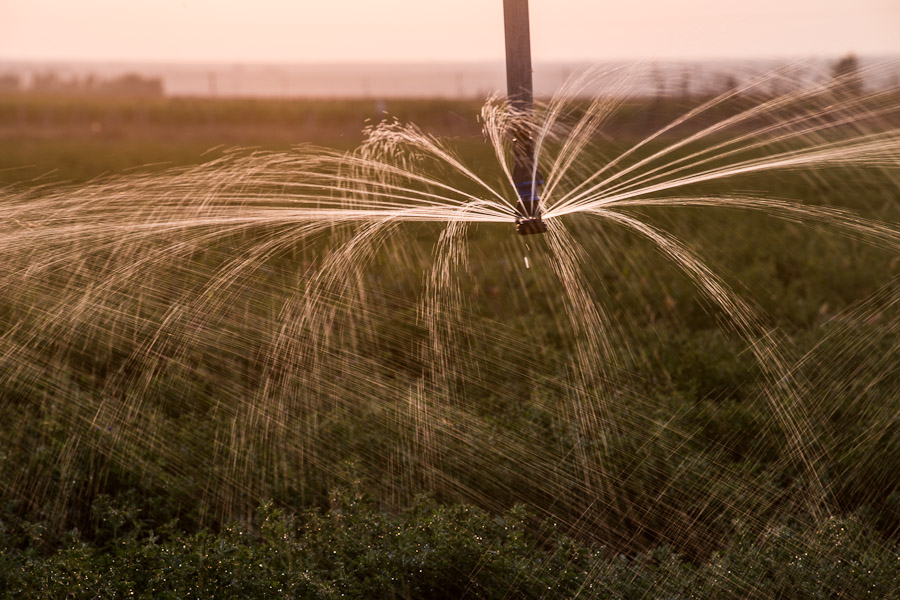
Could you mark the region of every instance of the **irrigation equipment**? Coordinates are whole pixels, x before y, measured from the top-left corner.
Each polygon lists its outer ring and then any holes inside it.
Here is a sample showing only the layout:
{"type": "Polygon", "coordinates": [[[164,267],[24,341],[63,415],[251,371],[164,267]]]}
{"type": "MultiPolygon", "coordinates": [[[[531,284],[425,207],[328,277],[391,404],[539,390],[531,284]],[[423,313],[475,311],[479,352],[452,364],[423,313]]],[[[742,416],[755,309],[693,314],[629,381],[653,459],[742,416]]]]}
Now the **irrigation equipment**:
{"type": "Polygon", "coordinates": [[[518,197],[516,224],[517,231],[521,236],[547,232],[547,227],[543,221],[538,190],[544,182],[536,167],[535,148],[531,123],[533,102],[532,68],[530,46],[528,0],[504,0],[504,11],[506,54],[507,92],[510,108],[514,114],[516,125],[511,129],[514,162],[513,179],[518,197]]]}
{"type": "MultiPolygon", "coordinates": [[[[593,594],[614,577],[643,584],[645,569],[664,574],[643,593],[689,596],[697,588],[764,597],[761,578],[787,586],[800,580],[831,597],[863,597],[844,588],[896,563],[897,477],[900,305],[894,260],[900,250],[900,107],[894,86],[858,96],[832,93],[829,83],[774,72],[702,100],[659,127],[622,100],[636,74],[612,70],[596,75],[619,92],[573,103],[574,85],[550,99],[534,119],[499,100],[487,103],[481,117],[488,148],[464,151],[410,123],[382,122],[354,153],[303,146],[286,152],[240,151],[193,167],[112,177],[81,186],[0,188],[0,240],[0,519],[13,510],[47,520],[48,531],[65,532],[91,520],[94,500],[133,490],[147,514],[190,518],[198,527],[247,519],[263,497],[296,512],[326,504],[331,490],[350,484],[398,514],[420,493],[498,513],[521,503],[571,537],[609,550],[609,561],[589,571],[579,589],[593,594]],[[532,269],[515,268],[523,245],[480,226],[536,217],[510,205],[509,150],[514,137],[530,166],[525,201],[535,200],[537,158],[544,174],[539,215],[549,227],[532,269]],[[684,579],[688,568],[710,558],[708,579],[684,579]],[[510,123],[529,123],[534,139],[510,135],[510,123]]],[[[678,109],[682,99],[659,98],[656,107],[678,109]]]]}

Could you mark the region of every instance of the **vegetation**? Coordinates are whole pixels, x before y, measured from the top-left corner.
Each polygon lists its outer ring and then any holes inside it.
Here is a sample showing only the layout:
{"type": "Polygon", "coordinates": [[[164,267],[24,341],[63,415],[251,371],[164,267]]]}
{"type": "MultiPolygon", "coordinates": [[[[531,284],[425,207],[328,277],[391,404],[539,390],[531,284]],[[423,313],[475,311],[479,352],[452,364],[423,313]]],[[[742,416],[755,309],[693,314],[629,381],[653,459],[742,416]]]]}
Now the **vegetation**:
{"type": "MultiPolygon", "coordinates": [[[[372,100],[288,100],[106,97],[93,95],[69,96],[32,92],[0,95],[0,182],[10,184],[40,178],[41,182],[82,182],[107,174],[150,165],[155,169],[201,162],[219,156],[227,148],[252,146],[273,150],[286,150],[296,144],[310,143],[343,149],[355,148],[363,139],[363,128],[386,117],[372,100]]],[[[480,105],[475,102],[397,100],[385,104],[391,118],[417,123],[438,135],[480,139],[480,126],[475,119],[480,105]]]]}
{"type": "Polygon", "coordinates": [[[863,81],[860,69],[859,61],[855,55],[851,53],[837,61],[832,68],[832,86],[836,93],[858,96],[863,93],[863,81]]]}
{"type": "Polygon", "coordinates": [[[441,598],[556,597],[629,598],[658,597],[691,599],[768,598],[807,598],[886,599],[900,596],[900,553],[871,544],[872,535],[857,516],[829,520],[813,528],[789,523],[767,530],[765,544],[741,533],[703,564],[692,564],[665,546],[637,556],[620,555],[603,548],[589,548],[559,533],[557,523],[546,523],[538,535],[528,525],[528,515],[519,507],[497,516],[466,506],[443,507],[423,498],[398,515],[385,515],[355,491],[334,494],[330,511],[291,516],[265,504],[258,512],[253,527],[233,525],[214,532],[185,533],[170,523],[154,531],[142,522],[140,510],[126,501],[100,497],[95,502],[92,541],[86,541],[77,529],[67,533],[55,553],[46,552],[40,523],[0,534],[0,598],[187,598],[191,597],[294,598],[441,598]]]}
{"type": "MultiPolygon", "coordinates": [[[[809,227],[763,214],[685,207],[672,212],[643,208],[651,222],[680,237],[732,287],[756,303],[804,390],[805,442],[814,450],[816,481],[800,463],[767,395],[772,387],[742,339],[720,325],[718,314],[654,246],[617,227],[565,221],[593,265],[587,284],[605,292],[605,309],[622,330],[612,349],[622,373],[612,382],[615,436],[580,429],[568,373],[580,339],[564,321],[570,297],[530,272],[542,270],[543,239],[515,240],[510,226],[480,224],[470,230],[470,268],[459,273],[458,377],[435,382],[427,378],[428,341],[418,310],[439,229],[413,224],[389,240],[357,277],[367,293],[368,314],[345,313],[338,293],[322,366],[291,362],[285,370],[313,374],[318,387],[303,388],[319,412],[279,428],[280,399],[266,394],[265,351],[285,300],[341,241],[336,235],[266,256],[218,313],[191,331],[187,353],[176,341],[147,367],[132,360],[180,298],[165,297],[168,279],[203,283],[264,232],[240,232],[172,266],[133,301],[134,324],[104,337],[70,327],[65,315],[49,318],[54,299],[41,297],[41,288],[7,289],[0,305],[0,326],[6,342],[0,390],[0,420],[7,426],[0,455],[0,537],[0,593],[10,597],[343,597],[900,598],[900,447],[896,296],[897,261],[891,250],[827,225],[809,227]],[[144,386],[139,418],[108,425],[95,422],[98,401],[126,399],[136,391],[111,385],[122,372],[144,386]],[[45,339],[41,355],[13,353],[24,322],[45,339]],[[419,386],[441,411],[426,415],[398,392],[419,386]],[[254,419],[273,423],[264,436],[258,428],[239,426],[254,419]],[[353,319],[364,320],[366,336],[351,337],[353,319]],[[584,483],[597,475],[584,465],[601,464],[604,481],[584,483]],[[534,264],[528,272],[518,266],[526,252],[534,264]],[[808,503],[814,484],[825,496],[808,503]]],[[[371,103],[78,99],[16,97],[0,100],[0,175],[15,185],[56,167],[55,179],[81,181],[153,162],[188,165],[216,144],[257,144],[277,150],[302,141],[354,146],[371,103]]],[[[851,210],[886,223],[900,219],[896,181],[879,170],[834,168],[811,177],[800,171],[737,179],[740,190],[851,210]]],[[[390,108],[428,130],[460,137],[457,151],[476,166],[489,154],[475,139],[474,105],[406,102],[390,108]]],[[[658,125],[647,116],[683,112],[682,100],[656,100],[656,107],[626,106],[614,140],[598,140],[592,151],[607,156],[658,125]]],[[[92,261],[127,260],[98,251],[92,261]]]]}

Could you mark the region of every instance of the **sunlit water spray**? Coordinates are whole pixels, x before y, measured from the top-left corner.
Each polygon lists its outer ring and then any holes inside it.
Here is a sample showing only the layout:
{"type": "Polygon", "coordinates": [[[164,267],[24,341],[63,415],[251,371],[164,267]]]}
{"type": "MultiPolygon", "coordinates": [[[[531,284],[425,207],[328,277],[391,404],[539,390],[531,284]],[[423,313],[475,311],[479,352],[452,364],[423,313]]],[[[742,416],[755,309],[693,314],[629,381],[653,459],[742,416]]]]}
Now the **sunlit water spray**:
{"type": "Polygon", "coordinates": [[[900,236],[893,219],[768,195],[759,181],[783,176],[816,188],[839,172],[886,195],[882,215],[896,215],[900,158],[900,96],[895,88],[857,97],[830,86],[803,86],[774,98],[760,93],[778,73],[694,105],[686,113],[627,148],[615,148],[607,132],[632,107],[624,98],[577,99],[578,80],[529,119],[492,100],[481,113],[487,143],[476,161],[412,125],[387,122],[371,129],[363,146],[349,154],[302,146],[288,153],[238,152],[193,168],[100,181],[80,188],[5,189],[0,237],[3,330],[0,345],[4,430],[0,439],[0,487],[24,509],[48,511],[64,524],[80,502],[116,484],[161,490],[199,520],[244,518],[264,497],[303,506],[321,502],[328,487],[360,479],[388,507],[404,506],[418,492],[499,509],[521,501],[587,539],[632,551],[663,542],[702,557],[739,521],[763,532],[778,506],[788,505],[818,521],[835,511],[834,458],[821,421],[853,408],[878,430],[859,434],[857,448],[881,438],[896,446],[897,399],[869,407],[861,398],[891,379],[897,364],[884,353],[842,371],[850,355],[900,329],[890,279],[878,294],[836,317],[817,345],[797,356],[789,339],[738,285],[706,260],[691,232],[665,216],[678,208],[713,224],[731,208],[856,238],[894,255],[900,236]],[[698,443],[700,426],[647,391],[667,375],[647,334],[654,327],[627,303],[653,297],[653,281],[664,266],[681,271],[709,312],[758,370],[751,394],[765,410],[752,418],[781,442],[776,449],[725,436],[698,462],[688,450],[698,443]],[[517,200],[507,141],[523,123],[535,132],[546,235],[521,240],[513,234],[517,200]],[[781,463],[792,479],[773,483],[759,463],[781,463]],[[859,324],[878,319],[878,336],[859,324]]]}

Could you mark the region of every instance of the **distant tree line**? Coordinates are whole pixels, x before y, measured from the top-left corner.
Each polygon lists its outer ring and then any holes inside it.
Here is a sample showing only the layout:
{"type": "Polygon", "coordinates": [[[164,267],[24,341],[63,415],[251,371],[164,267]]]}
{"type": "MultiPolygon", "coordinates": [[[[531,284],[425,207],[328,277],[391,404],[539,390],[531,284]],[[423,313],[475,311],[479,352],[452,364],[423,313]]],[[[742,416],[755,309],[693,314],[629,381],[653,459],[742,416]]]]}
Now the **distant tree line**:
{"type": "Polygon", "coordinates": [[[832,75],[831,86],[833,91],[838,94],[845,95],[861,95],[863,91],[863,78],[860,69],[859,61],[855,55],[851,53],[837,61],[832,67],[832,75]]]}
{"type": "MultiPolygon", "coordinates": [[[[161,97],[165,94],[161,77],[149,77],[134,73],[127,73],[113,78],[100,78],[94,75],[66,78],[53,71],[34,75],[27,86],[20,76],[12,73],[0,74],[0,93],[31,92],[45,94],[115,96],[122,97],[161,97]]],[[[718,72],[713,68],[699,64],[687,64],[683,69],[667,72],[655,68],[649,75],[653,88],[652,95],[658,98],[669,97],[692,98],[712,96],[725,92],[737,92],[747,75],[725,70],[718,72]]],[[[844,96],[861,95],[865,90],[865,77],[872,74],[865,74],[857,57],[850,53],[832,63],[829,72],[814,74],[815,81],[826,85],[832,93],[844,96]]],[[[764,93],[779,95],[813,81],[810,77],[803,74],[785,70],[774,74],[766,83],[767,88],[764,93]]],[[[210,95],[216,95],[216,77],[210,73],[210,95]]],[[[754,94],[763,90],[760,86],[754,86],[754,94]]],[[[896,86],[896,74],[893,81],[896,86]]]]}
{"type": "MultiPolygon", "coordinates": [[[[833,62],[825,73],[804,72],[802,68],[793,70],[772,68],[770,75],[764,83],[751,86],[752,93],[757,94],[762,93],[777,96],[806,85],[821,84],[831,93],[843,96],[857,96],[865,93],[865,79],[867,75],[855,54],[850,53],[833,62]]],[[[653,95],[657,98],[679,97],[683,99],[708,97],[727,92],[739,92],[742,82],[748,78],[748,72],[742,75],[728,70],[717,71],[698,63],[687,63],[678,70],[667,73],[655,67],[650,75],[654,88],[653,95]]],[[[898,79],[896,74],[889,85],[896,87],[898,79]]],[[[756,76],[765,74],[761,72],[756,76]]]]}
{"type": "Polygon", "coordinates": [[[129,73],[105,79],[90,75],[83,77],[64,78],[53,72],[35,74],[27,88],[23,83],[20,76],[13,74],[0,74],[0,92],[30,92],[46,94],[114,96],[123,97],[163,97],[164,90],[161,78],[147,77],[133,73],[129,73]]]}

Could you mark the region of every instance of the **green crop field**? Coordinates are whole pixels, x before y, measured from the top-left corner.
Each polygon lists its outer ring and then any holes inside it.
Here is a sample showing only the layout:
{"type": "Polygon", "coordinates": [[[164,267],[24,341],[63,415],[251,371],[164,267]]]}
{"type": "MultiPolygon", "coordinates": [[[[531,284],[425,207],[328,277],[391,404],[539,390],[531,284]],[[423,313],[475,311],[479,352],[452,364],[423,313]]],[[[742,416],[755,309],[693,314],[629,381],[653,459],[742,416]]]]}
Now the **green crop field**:
{"type": "MultiPolygon", "coordinates": [[[[271,172],[254,166],[302,152],[296,144],[352,151],[380,116],[370,101],[122,100],[0,97],[0,182],[15,222],[3,226],[0,315],[0,563],[0,597],[565,598],[900,598],[900,327],[896,222],[900,219],[897,150],[872,150],[870,162],[752,172],[678,188],[678,197],[726,195],[792,201],[824,217],[805,219],[767,204],[763,211],[704,206],[636,206],[627,213],[676,238],[755,314],[753,340],[661,246],[620,223],[581,213],[561,216],[579,277],[559,275],[552,239],[516,237],[512,223],[469,223],[464,258],[444,265],[451,283],[428,276],[442,263],[444,223],[401,222],[366,239],[363,227],[336,225],[292,238],[289,220],[159,239],[137,225],[165,226],[168,193],[184,212],[228,188],[266,203],[271,172]],[[148,205],[111,238],[75,252],[38,213],[72,211],[72,223],[86,230],[105,193],[148,205]],[[600,345],[594,337],[578,290],[587,290],[613,332],[600,345]],[[351,251],[361,238],[363,259],[351,251]]],[[[478,118],[479,102],[388,102],[389,115],[444,140],[475,173],[502,185],[478,118]]],[[[625,103],[579,153],[587,163],[603,165],[703,99],[650,99],[625,103]]],[[[722,106],[689,127],[667,132],[640,150],[644,157],[736,113],[740,106],[722,106]]],[[[900,107],[897,94],[879,99],[883,115],[853,122],[866,132],[896,131],[900,107]]],[[[822,148],[859,132],[837,126],[814,138],[822,148]]],[[[746,147],[741,160],[764,159],[770,147],[746,147]]],[[[457,173],[445,181],[463,191],[473,184],[457,173]]],[[[734,136],[765,128],[765,114],[734,136]]],[[[732,132],[716,132],[703,143],[723,143],[732,132]]],[[[670,160],[692,157],[685,145],[670,160]]]]}

